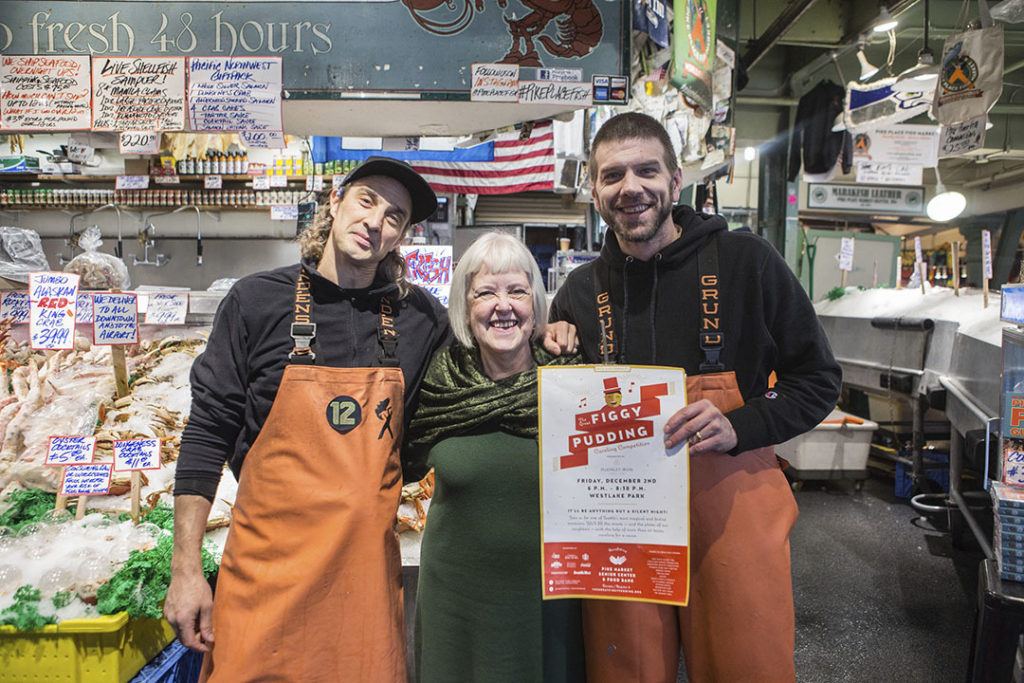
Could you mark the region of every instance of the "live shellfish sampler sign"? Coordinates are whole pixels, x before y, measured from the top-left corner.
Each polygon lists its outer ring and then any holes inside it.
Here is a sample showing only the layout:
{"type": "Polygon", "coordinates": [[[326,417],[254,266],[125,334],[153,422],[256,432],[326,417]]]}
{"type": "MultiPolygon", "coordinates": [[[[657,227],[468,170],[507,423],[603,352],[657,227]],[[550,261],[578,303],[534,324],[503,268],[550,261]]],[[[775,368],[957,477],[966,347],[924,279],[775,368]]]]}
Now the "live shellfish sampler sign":
{"type": "Polygon", "coordinates": [[[687,605],[689,594],[689,452],[685,443],[668,450],[664,442],[664,427],[669,417],[686,405],[685,372],[678,368],[639,366],[540,367],[539,374],[543,599],[579,597],[628,600],[678,605],[687,605]]]}

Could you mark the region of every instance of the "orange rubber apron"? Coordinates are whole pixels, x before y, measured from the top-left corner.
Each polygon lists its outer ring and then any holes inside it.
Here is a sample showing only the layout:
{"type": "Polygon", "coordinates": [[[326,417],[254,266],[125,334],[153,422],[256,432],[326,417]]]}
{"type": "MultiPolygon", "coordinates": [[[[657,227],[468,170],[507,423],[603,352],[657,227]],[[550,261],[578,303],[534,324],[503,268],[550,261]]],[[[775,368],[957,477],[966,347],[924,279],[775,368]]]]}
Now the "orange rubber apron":
{"type": "MultiPolygon", "coordinates": [[[[675,683],[681,643],[690,682],[749,682],[767,683],[796,681],[793,656],[795,627],[790,560],[789,534],[797,516],[797,505],[772,449],[768,447],[737,454],[711,453],[694,456],[690,460],[691,520],[691,592],[688,606],[683,608],[648,603],[584,600],[583,609],[587,673],[589,683],[619,683],[623,681],[650,683],[675,683]]],[[[700,368],[719,370],[686,378],[688,403],[708,399],[724,414],[744,405],[734,372],[724,372],[718,359],[723,339],[705,328],[700,337],[705,359],[700,368]]],[[[701,250],[701,285],[704,317],[711,318],[710,329],[717,329],[717,289],[712,298],[705,294],[717,285],[717,246],[714,241],[701,250]]],[[[610,320],[602,320],[607,345],[610,320]]]]}
{"type": "Polygon", "coordinates": [[[406,679],[400,554],[394,525],[402,481],[399,453],[403,426],[404,380],[396,359],[397,336],[388,299],[382,300],[378,334],[382,367],[338,368],[319,366],[312,345],[316,327],[309,317],[311,302],[308,277],[302,269],[297,287],[295,320],[291,333],[296,342],[270,412],[245,461],[216,588],[213,611],[214,645],[204,659],[200,681],[241,683],[251,681],[355,681],[403,683],[406,679]]]}

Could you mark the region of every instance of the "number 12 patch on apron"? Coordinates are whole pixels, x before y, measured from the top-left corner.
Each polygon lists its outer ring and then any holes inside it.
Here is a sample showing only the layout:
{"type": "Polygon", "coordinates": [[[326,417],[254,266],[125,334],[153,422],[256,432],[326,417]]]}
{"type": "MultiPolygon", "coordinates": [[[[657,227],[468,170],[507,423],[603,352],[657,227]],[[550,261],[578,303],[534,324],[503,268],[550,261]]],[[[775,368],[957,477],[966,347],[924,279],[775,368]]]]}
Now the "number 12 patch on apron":
{"type": "Polygon", "coordinates": [[[328,403],[326,410],[326,418],[331,427],[341,434],[346,434],[356,428],[362,422],[362,411],[358,402],[350,396],[337,396],[328,403]]]}

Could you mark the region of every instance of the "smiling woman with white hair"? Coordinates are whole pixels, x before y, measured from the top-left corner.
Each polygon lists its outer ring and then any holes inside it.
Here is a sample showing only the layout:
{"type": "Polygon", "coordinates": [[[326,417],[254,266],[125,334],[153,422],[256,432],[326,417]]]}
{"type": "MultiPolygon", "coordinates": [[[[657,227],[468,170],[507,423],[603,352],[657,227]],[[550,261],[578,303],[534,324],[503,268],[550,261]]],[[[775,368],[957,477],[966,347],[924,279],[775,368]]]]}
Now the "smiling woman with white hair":
{"type": "Polygon", "coordinates": [[[419,406],[410,427],[409,444],[420,462],[435,469],[436,485],[422,544],[416,620],[417,677],[423,682],[450,681],[582,681],[585,677],[579,602],[572,600],[542,602],[537,434],[537,364],[573,363],[575,356],[552,357],[541,346],[548,306],[540,270],[526,246],[511,235],[489,232],[469,247],[455,269],[448,309],[456,342],[435,355],[422,385],[419,406]]]}

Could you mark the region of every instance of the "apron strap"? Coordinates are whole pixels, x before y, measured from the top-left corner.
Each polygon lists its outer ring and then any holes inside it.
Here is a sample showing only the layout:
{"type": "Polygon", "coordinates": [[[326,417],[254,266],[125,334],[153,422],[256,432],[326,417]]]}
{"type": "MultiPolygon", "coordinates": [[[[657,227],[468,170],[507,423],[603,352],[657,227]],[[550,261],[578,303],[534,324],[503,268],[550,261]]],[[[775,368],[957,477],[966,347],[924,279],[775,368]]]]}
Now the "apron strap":
{"type": "Polygon", "coordinates": [[[617,364],[619,360],[613,313],[609,294],[610,286],[610,266],[599,258],[595,263],[594,274],[594,286],[597,312],[599,323],[600,341],[598,350],[604,364],[617,364]]]}
{"type": "Polygon", "coordinates": [[[379,344],[378,361],[382,367],[399,367],[397,352],[399,334],[394,322],[394,310],[389,297],[385,296],[380,299],[380,308],[378,324],[378,340],[379,344]]]}
{"type": "Polygon", "coordinates": [[[725,371],[725,367],[719,358],[724,346],[724,335],[721,331],[718,249],[717,233],[714,233],[700,250],[698,254],[700,301],[700,323],[699,344],[705,360],[699,366],[700,373],[725,371]]]}
{"type": "MultiPolygon", "coordinates": [[[[294,364],[318,365],[317,355],[313,348],[316,338],[317,325],[312,321],[311,314],[312,301],[309,277],[304,268],[300,265],[296,286],[293,320],[290,330],[294,345],[289,355],[289,361],[294,364]]],[[[397,351],[399,334],[395,324],[395,311],[389,297],[384,296],[380,301],[377,334],[379,344],[378,361],[381,367],[399,367],[397,351]]]]}
{"type": "Polygon", "coordinates": [[[293,349],[289,354],[289,361],[294,364],[315,365],[317,356],[311,345],[315,344],[316,330],[316,324],[312,322],[311,315],[312,298],[309,278],[304,268],[300,265],[296,285],[294,310],[290,333],[294,343],[293,349]]]}

